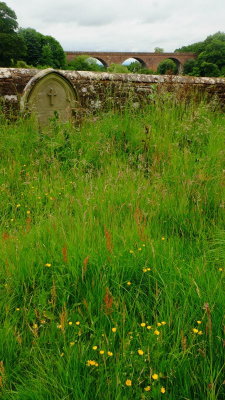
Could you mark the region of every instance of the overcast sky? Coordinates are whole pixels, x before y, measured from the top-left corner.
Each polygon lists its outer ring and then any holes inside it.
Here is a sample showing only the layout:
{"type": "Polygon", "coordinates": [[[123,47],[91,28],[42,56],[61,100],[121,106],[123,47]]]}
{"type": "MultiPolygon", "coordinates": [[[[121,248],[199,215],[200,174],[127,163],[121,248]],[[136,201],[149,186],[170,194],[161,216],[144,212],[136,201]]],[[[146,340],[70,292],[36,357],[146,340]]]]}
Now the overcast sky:
{"type": "Polygon", "coordinates": [[[119,51],[139,51],[152,52],[156,46],[170,52],[184,45],[203,40],[209,35],[219,31],[225,31],[225,0],[37,0],[4,0],[17,14],[19,26],[24,28],[31,27],[46,35],[51,35],[59,41],[65,50],[119,51]]]}

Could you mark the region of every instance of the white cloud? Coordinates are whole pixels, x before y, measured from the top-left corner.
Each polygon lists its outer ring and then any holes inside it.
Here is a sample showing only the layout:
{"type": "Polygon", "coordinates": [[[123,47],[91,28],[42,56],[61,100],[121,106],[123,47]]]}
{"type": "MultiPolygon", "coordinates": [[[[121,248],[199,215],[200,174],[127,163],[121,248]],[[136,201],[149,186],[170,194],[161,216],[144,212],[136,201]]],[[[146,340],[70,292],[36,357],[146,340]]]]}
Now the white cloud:
{"type": "Polygon", "coordinates": [[[4,0],[16,12],[20,27],[32,27],[44,34],[52,35],[60,42],[65,50],[71,50],[140,51],[153,51],[156,46],[162,47],[167,51],[172,51],[180,46],[202,40],[207,36],[219,30],[224,31],[225,11],[224,0],[188,0],[132,0],[63,0],[42,0],[36,1],[20,0],[4,0]]]}

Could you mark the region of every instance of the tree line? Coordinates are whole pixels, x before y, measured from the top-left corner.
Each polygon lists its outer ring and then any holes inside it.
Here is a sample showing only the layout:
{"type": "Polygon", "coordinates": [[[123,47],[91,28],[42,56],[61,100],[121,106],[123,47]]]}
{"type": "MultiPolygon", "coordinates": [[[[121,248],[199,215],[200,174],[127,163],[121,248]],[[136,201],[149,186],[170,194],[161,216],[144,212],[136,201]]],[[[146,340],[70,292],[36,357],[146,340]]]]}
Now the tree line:
{"type": "MultiPolygon", "coordinates": [[[[4,2],[0,2],[0,66],[3,67],[45,68],[50,67],[58,69],[81,70],[97,71],[100,72],[105,71],[117,73],[129,73],[154,74],[155,72],[145,67],[137,61],[133,62],[129,65],[112,64],[108,67],[99,64],[96,60],[84,55],[79,56],[68,62],[67,62],[65,53],[59,42],[51,36],[44,35],[31,28],[19,28],[15,12],[4,2]]],[[[183,73],[192,76],[210,76],[214,77],[225,76],[225,33],[218,32],[213,35],[208,36],[204,41],[185,46],[175,50],[175,52],[194,52],[197,56],[195,60],[191,59],[185,63],[183,73]]],[[[178,74],[178,65],[171,59],[166,59],[159,64],[157,71],[158,74],[178,74]]],[[[164,53],[163,48],[155,47],[155,53],[164,53]]]]}

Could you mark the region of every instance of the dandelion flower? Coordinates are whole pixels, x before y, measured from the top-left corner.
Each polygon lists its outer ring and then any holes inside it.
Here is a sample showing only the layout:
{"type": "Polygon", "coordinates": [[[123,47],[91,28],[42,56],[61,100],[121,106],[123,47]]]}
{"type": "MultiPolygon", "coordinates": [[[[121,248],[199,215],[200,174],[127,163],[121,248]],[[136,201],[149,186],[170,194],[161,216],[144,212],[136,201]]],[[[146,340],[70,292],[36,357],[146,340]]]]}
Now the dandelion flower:
{"type": "Polygon", "coordinates": [[[132,381],[129,379],[127,379],[125,383],[127,387],[128,386],[132,386],[132,381]]]}
{"type": "Polygon", "coordinates": [[[158,374],[154,373],[152,376],[153,381],[154,380],[158,380],[159,376],[158,374]]]}
{"type": "Polygon", "coordinates": [[[99,354],[103,355],[104,354],[104,350],[101,350],[100,349],[99,354]]]}
{"type": "Polygon", "coordinates": [[[69,321],[68,324],[71,325],[74,323],[71,321],[69,321]]]}
{"type": "Polygon", "coordinates": [[[144,247],[147,245],[143,244],[141,245],[144,247]]]}
{"type": "Polygon", "coordinates": [[[142,248],[138,248],[138,251],[142,251],[142,248]]]}
{"type": "Polygon", "coordinates": [[[156,330],[155,329],[154,333],[156,336],[160,335],[160,331],[156,330]]]}
{"type": "Polygon", "coordinates": [[[80,325],[80,321],[76,321],[76,325],[79,326],[80,325]]]}
{"type": "Polygon", "coordinates": [[[192,329],[193,333],[198,333],[198,329],[194,328],[192,329]]]}
{"type": "Polygon", "coordinates": [[[22,206],[19,204],[16,205],[17,209],[18,208],[22,206]]]}
{"type": "Polygon", "coordinates": [[[165,239],[165,237],[160,238],[164,241],[165,239]]]}
{"type": "Polygon", "coordinates": [[[145,392],[146,390],[146,392],[151,390],[151,387],[150,386],[146,386],[144,389],[145,392]]]}
{"type": "Polygon", "coordinates": [[[50,263],[46,263],[45,266],[47,267],[51,267],[52,264],[50,263]]]}
{"type": "Polygon", "coordinates": [[[98,347],[97,346],[93,346],[92,348],[93,350],[97,350],[98,347]]]}
{"type": "Polygon", "coordinates": [[[132,284],[129,280],[127,283],[128,287],[129,286],[132,284]]]}
{"type": "Polygon", "coordinates": [[[157,324],[158,328],[159,327],[162,325],[159,321],[157,324]]]}
{"type": "Polygon", "coordinates": [[[38,329],[38,325],[35,323],[34,322],[33,327],[34,329],[38,329]]]}
{"type": "Polygon", "coordinates": [[[201,331],[202,330],[198,331],[198,335],[202,335],[204,333],[201,331]]]}
{"type": "Polygon", "coordinates": [[[62,325],[60,324],[58,324],[57,327],[58,329],[62,329],[62,325]]]}
{"type": "Polygon", "coordinates": [[[222,269],[221,267],[217,269],[221,272],[223,271],[223,268],[222,269]]]}
{"type": "Polygon", "coordinates": [[[144,353],[144,351],[140,349],[138,349],[138,354],[142,356],[144,353]]]}
{"type": "Polygon", "coordinates": [[[70,345],[71,347],[75,345],[75,342],[70,342],[70,345]]]}
{"type": "Polygon", "coordinates": [[[130,254],[134,254],[134,251],[132,250],[129,251],[130,254]]]}
{"type": "Polygon", "coordinates": [[[163,395],[166,391],[167,390],[163,387],[161,387],[161,392],[163,395]]]}
{"type": "Polygon", "coordinates": [[[31,212],[30,211],[30,210],[27,210],[26,214],[27,213],[28,216],[31,212]]]}
{"type": "Polygon", "coordinates": [[[197,324],[201,324],[203,322],[198,320],[197,323],[197,324]]]}
{"type": "Polygon", "coordinates": [[[111,356],[109,357],[113,356],[113,353],[111,351],[109,351],[107,352],[108,356],[111,356]]]}
{"type": "Polygon", "coordinates": [[[145,327],[146,325],[147,324],[143,322],[139,325],[142,327],[145,327]]]}
{"type": "Polygon", "coordinates": [[[113,326],[112,331],[114,334],[117,330],[117,328],[115,327],[114,328],[113,326]]]}
{"type": "Polygon", "coordinates": [[[152,329],[152,326],[148,325],[147,328],[148,330],[152,329]]]}
{"type": "Polygon", "coordinates": [[[20,308],[18,307],[17,306],[16,311],[20,311],[20,308]]]}
{"type": "Polygon", "coordinates": [[[161,325],[166,325],[166,323],[167,322],[163,321],[162,320],[161,325]]]}

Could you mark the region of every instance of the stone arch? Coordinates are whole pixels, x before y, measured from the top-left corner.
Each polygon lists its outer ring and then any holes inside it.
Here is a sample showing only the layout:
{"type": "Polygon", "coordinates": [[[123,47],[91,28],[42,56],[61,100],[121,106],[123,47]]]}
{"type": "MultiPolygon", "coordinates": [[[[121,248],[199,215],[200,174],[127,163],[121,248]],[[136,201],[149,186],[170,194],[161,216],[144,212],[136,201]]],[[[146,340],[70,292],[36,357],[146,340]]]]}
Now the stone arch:
{"type": "Polygon", "coordinates": [[[78,101],[78,96],[70,81],[57,71],[49,68],[38,73],[29,81],[24,90],[20,103],[20,107],[22,112],[26,111],[36,113],[40,125],[44,125],[48,123],[50,118],[52,118],[57,115],[58,119],[62,122],[71,121],[75,113],[78,101]]]}
{"type": "Polygon", "coordinates": [[[107,62],[102,58],[97,56],[94,56],[90,55],[89,58],[96,60],[102,63],[105,68],[109,67],[108,66],[107,62]]]}
{"type": "Polygon", "coordinates": [[[145,62],[140,58],[135,56],[130,56],[132,57],[129,57],[122,61],[121,64],[125,64],[123,63],[131,58],[134,59],[134,60],[139,62],[142,66],[143,68],[147,68],[147,66],[145,62]]]}
{"type": "Polygon", "coordinates": [[[168,57],[168,59],[170,59],[175,62],[175,63],[177,66],[178,75],[179,74],[181,74],[183,70],[183,66],[178,58],[174,57],[168,57]]]}

